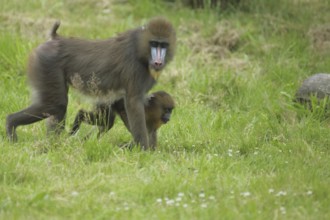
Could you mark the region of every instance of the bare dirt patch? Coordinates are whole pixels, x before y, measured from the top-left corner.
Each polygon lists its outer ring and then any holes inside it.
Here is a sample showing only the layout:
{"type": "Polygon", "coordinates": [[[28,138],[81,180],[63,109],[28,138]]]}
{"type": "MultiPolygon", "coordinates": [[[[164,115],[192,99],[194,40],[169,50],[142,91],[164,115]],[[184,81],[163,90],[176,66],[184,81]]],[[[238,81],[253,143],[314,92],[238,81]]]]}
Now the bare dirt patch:
{"type": "Polygon", "coordinates": [[[220,23],[216,26],[213,34],[208,37],[202,36],[201,31],[198,31],[199,27],[197,24],[194,28],[195,30],[188,39],[187,42],[191,47],[193,52],[199,54],[206,55],[203,57],[211,57],[217,59],[222,59],[230,57],[230,54],[236,50],[239,46],[241,33],[242,31],[234,27],[230,23],[225,21],[220,23]]]}
{"type": "Polygon", "coordinates": [[[325,53],[330,51],[330,25],[324,25],[313,28],[311,28],[308,32],[308,36],[310,37],[311,43],[312,48],[317,51],[321,53],[325,53]]]}

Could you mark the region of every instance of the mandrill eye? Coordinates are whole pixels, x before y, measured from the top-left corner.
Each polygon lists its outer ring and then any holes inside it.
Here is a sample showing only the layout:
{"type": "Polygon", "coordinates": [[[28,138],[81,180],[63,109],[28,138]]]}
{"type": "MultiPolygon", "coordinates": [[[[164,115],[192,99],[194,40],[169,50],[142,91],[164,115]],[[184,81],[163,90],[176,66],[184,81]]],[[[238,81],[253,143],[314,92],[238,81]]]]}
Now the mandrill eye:
{"type": "Polygon", "coordinates": [[[153,47],[158,47],[159,43],[156,41],[150,41],[150,46],[153,47]]]}
{"type": "Polygon", "coordinates": [[[166,42],[161,42],[160,45],[161,48],[168,48],[169,44],[166,42]]]}
{"type": "Polygon", "coordinates": [[[172,112],[172,108],[165,108],[165,112],[167,113],[171,113],[172,112]]]}

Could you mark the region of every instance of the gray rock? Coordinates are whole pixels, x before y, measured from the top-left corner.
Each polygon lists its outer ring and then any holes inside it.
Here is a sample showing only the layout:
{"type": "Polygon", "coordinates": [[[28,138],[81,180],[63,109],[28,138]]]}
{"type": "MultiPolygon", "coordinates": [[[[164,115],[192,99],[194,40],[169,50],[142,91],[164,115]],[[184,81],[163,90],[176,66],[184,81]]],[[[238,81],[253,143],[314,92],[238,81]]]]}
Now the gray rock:
{"type": "Polygon", "coordinates": [[[295,97],[296,97],[296,101],[302,103],[309,103],[310,101],[311,96],[314,95],[320,100],[326,97],[330,97],[330,74],[324,73],[319,73],[314,75],[313,75],[305,80],[302,84],[300,88],[298,90],[295,97]]]}

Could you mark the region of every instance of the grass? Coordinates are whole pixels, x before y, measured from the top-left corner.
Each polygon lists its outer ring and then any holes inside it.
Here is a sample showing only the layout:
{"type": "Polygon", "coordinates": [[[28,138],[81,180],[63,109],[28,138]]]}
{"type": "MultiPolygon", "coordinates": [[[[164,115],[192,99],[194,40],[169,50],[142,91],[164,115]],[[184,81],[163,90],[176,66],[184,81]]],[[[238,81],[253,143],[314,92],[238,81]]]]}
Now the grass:
{"type": "MultiPolygon", "coordinates": [[[[322,109],[313,113],[292,103],[295,92],[304,79],[314,73],[330,71],[328,39],[323,39],[323,47],[314,47],[310,31],[328,24],[330,18],[328,2],[319,0],[307,1],[270,1],[250,0],[242,3],[239,9],[226,12],[211,10],[193,10],[181,7],[178,3],[154,1],[128,2],[73,0],[75,1],[36,0],[30,1],[0,0],[0,28],[1,114],[0,145],[0,219],[216,219],[330,219],[329,189],[330,177],[329,165],[330,127],[329,120],[322,109]],[[144,23],[149,18],[159,14],[168,17],[177,28],[178,44],[176,57],[163,74],[153,91],[163,89],[173,95],[177,104],[171,122],[160,129],[158,149],[154,152],[142,152],[138,149],[126,150],[117,147],[132,138],[118,119],[114,128],[100,139],[96,138],[96,130],[88,141],[83,141],[83,136],[94,129],[90,126],[85,125],[75,137],[69,137],[65,134],[54,138],[46,136],[44,122],[18,128],[19,142],[11,145],[6,139],[4,126],[6,114],[25,108],[29,103],[29,90],[26,85],[25,66],[28,54],[34,47],[45,40],[50,27],[57,18],[62,20],[60,34],[88,38],[104,38],[144,23]]],[[[66,131],[73,121],[77,108],[90,107],[81,96],[71,90],[66,131]]]]}

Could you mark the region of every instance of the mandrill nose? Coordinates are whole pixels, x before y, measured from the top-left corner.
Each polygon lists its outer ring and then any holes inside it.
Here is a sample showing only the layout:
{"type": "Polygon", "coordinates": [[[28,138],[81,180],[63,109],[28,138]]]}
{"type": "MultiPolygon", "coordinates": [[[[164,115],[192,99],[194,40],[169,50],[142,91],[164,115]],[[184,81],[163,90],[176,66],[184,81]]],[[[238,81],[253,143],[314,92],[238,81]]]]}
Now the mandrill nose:
{"type": "Polygon", "coordinates": [[[170,117],[166,116],[162,117],[163,124],[164,122],[165,124],[170,121],[170,117]]]}
{"type": "Polygon", "coordinates": [[[155,61],[154,64],[156,67],[161,67],[163,63],[160,61],[155,61]]]}

